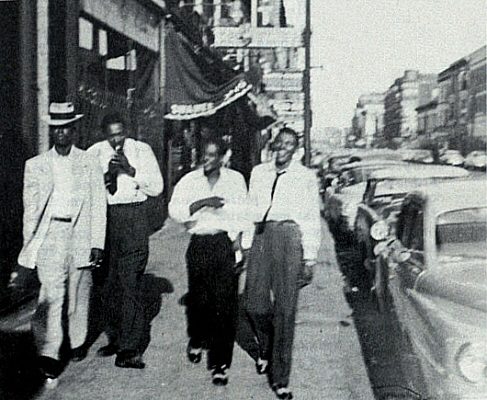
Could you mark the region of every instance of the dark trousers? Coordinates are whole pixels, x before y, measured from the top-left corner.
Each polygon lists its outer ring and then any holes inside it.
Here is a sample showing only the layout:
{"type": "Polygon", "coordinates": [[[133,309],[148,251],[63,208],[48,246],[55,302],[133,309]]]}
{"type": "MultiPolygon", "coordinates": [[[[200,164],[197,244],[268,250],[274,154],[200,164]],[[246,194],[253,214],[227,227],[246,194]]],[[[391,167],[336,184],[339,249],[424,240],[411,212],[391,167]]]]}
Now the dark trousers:
{"type": "Polygon", "coordinates": [[[301,235],[298,225],[291,221],[273,222],[266,222],[264,232],[255,235],[250,252],[244,303],[247,312],[255,331],[260,348],[260,356],[270,361],[270,378],[272,383],[287,386],[289,382],[292,358],[292,350],[299,289],[297,284],[297,280],[302,268],[302,254],[301,235]]]}
{"type": "Polygon", "coordinates": [[[141,278],[147,265],[149,250],[149,234],[147,216],[147,207],[145,202],[128,204],[112,205],[108,207],[108,245],[109,269],[104,288],[104,310],[106,314],[106,332],[110,341],[116,343],[121,351],[139,351],[146,331],[146,320],[144,307],[141,301],[140,290],[141,278]]]}
{"type": "Polygon", "coordinates": [[[220,233],[213,235],[192,235],[186,254],[188,278],[188,293],[186,305],[187,324],[187,331],[192,347],[208,347],[208,364],[210,368],[225,365],[230,368],[232,358],[235,335],[235,328],[237,305],[237,279],[234,273],[235,256],[230,239],[226,233],[220,233]]]}

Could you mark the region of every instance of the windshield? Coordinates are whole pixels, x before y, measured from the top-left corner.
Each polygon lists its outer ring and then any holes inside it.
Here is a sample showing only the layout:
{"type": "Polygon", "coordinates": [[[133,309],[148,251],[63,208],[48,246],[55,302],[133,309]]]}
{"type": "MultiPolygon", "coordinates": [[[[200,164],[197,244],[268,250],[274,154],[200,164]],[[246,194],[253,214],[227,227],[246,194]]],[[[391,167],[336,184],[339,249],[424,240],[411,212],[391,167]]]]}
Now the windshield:
{"type": "Polygon", "coordinates": [[[486,239],[487,241],[487,208],[471,208],[452,211],[441,214],[437,217],[436,228],[436,237],[437,249],[439,257],[446,256],[456,256],[465,257],[486,258],[487,250],[486,239]]]}

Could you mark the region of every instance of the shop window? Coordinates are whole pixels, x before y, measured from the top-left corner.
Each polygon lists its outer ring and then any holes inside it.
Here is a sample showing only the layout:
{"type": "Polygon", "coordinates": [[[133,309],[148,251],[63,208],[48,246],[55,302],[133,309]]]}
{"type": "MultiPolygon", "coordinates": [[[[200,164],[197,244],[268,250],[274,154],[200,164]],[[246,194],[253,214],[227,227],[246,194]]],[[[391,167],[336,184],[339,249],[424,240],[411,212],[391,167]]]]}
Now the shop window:
{"type": "Polygon", "coordinates": [[[106,56],[108,53],[108,42],[107,33],[104,29],[99,29],[98,32],[98,52],[100,56],[106,56]]]}
{"type": "Polygon", "coordinates": [[[89,21],[83,18],[79,18],[79,47],[89,50],[93,50],[93,24],[89,21]]]}

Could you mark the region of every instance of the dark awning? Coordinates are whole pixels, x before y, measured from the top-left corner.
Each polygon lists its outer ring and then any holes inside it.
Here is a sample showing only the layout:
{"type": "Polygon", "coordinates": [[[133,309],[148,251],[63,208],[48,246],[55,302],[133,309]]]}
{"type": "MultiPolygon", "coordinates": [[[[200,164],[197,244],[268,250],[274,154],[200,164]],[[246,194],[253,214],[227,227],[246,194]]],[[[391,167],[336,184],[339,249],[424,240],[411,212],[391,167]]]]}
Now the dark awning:
{"type": "Polygon", "coordinates": [[[165,101],[168,106],[168,112],[165,116],[166,119],[181,120],[186,120],[213,115],[219,110],[249,92],[253,86],[246,79],[244,73],[231,77],[221,73],[215,65],[203,54],[195,51],[192,44],[181,35],[177,33],[173,27],[169,24],[166,40],[166,73],[167,79],[166,84],[165,101]]]}

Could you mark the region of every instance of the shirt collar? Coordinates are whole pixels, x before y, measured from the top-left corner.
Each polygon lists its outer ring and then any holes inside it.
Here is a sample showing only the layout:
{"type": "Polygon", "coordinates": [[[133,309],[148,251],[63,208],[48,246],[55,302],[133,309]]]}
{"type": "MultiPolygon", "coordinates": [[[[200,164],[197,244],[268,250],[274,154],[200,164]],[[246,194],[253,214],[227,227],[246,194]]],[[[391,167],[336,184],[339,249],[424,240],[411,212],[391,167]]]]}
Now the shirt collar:
{"type": "MultiPolygon", "coordinates": [[[[299,163],[295,160],[293,158],[288,166],[288,167],[280,171],[279,172],[284,172],[291,171],[295,170],[295,169],[298,164],[299,163]]],[[[270,163],[270,170],[271,170],[275,173],[277,173],[279,171],[277,171],[274,160],[273,162],[270,163]]]]}
{"type": "Polygon", "coordinates": [[[58,153],[55,147],[53,147],[53,156],[55,159],[64,160],[73,160],[74,146],[72,146],[69,153],[65,156],[62,155],[58,153]]]}

